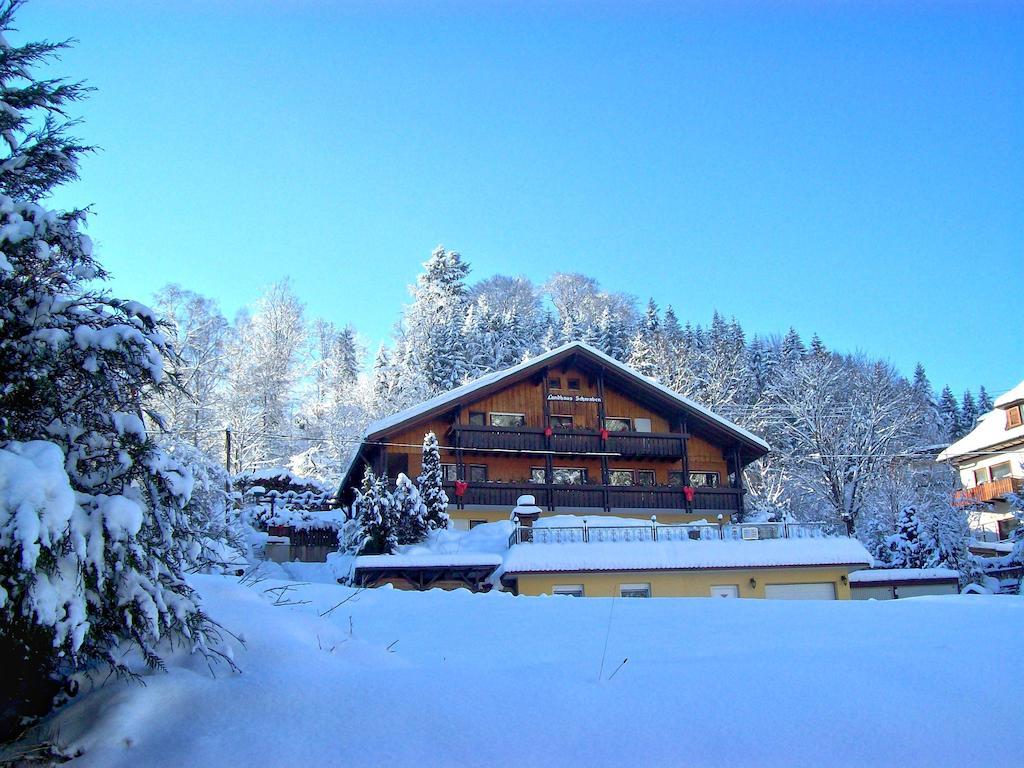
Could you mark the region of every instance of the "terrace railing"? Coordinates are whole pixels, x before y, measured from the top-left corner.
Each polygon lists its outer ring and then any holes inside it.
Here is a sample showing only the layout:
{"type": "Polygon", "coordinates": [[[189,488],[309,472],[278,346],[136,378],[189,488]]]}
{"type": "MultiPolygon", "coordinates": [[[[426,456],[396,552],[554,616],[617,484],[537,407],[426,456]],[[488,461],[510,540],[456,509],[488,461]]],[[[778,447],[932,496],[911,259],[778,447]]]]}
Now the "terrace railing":
{"type": "Polygon", "coordinates": [[[655,522],[644,524],[611,526],[601,525],[587,525],[585,519],[580,526],[516,526],[509,538],[509,546],[525,543],[541,543],[545,544],[631,542],[734,540],[739,541],[752,541],[770,539],[823,538],[829,534],[825,523],[759,523],[720,524],[702,523],[680,524],[660,524],[655,522]]]}
{"type": "Polygon", "coordinates": [[[538,506],[545,508],[647,509],[688,513],[734,513],[741,508],[743,490],[730,487],[696,487],[692,501],[688,506],[683,488],[672,486],[607,486],[596,484],[579,485],[520,482],[493,482],[470,482],[461,497],[457,496],[454,482],[445,483],[445,489],[450,501],[461,506],[478,505],[514,507],[519,495],[533,495],[538,506]]]}
{"type": "Polygon", "coordinates": [[[649,433],[629,431],[610,432],[604,440],[599,430],[580,428],[565,429],[554,428],[550,437],[546,436],[542,427],[495,427],[479,425],[459,425],[454,428],[459,445],[465,450],[552,451],[558,453],[581,454],[604,453],[617,454],[626,458],[650,458],[681,459],[684,452],[683,435],[669,433],[649,433]]]}

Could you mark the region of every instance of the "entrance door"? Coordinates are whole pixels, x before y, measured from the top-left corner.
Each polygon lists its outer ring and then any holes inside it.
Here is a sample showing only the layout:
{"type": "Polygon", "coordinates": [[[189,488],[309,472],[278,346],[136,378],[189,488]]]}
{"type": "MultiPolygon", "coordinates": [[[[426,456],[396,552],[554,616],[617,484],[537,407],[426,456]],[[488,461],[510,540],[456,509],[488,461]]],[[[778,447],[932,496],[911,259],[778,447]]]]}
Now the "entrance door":
{"type": "Polygon", "coordinates": [[[711,586],[711,597],[728,598],[738,598],[738,585],[720,585],[720,586],[711,586]]]}

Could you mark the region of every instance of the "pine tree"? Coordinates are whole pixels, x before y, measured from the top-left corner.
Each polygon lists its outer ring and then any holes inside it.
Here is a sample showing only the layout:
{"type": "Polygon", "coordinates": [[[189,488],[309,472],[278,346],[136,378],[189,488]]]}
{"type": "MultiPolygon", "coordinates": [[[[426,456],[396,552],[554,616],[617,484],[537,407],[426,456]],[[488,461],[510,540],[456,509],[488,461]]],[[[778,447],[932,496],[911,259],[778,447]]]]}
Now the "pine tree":
{"type": "Polygon", "coordinates": [[[984,415],[994,410],[994,404],[990,396],[987,392],[985,387],[981,386],[979,390],[977,405],[977,408],[980,415],[984,415]]]}
{"type": "Polygon", "coordinates": [[[888,538],[888,543],[891,554],[889,561],[891,568],[923,568],[927,566],[930,554],[925,531],[915,506],[909,505],[902,509],[897,524],[896,532],[888,538]]]}
{"type": "Polygon", "coordinates": [[[419,493],[426,508],[426,519],[428,527],[432,530],[447,528],[449,520],[447,509],[449,500],[443,488],[443,474],[438,443],[436,436],[433,432],[428,432],[423,439],[421,473],[418,478],[419,493]]]}
{"type": "Polygon", "coordinates": [[[959,404],[950,388],[945,386],[940,396],[938,407],[943,432],[949,439],[956,440],[963,436],[960,430],[962,423],[959,404]]]}
{"type": "Polygon", "coordinates": [[[965,435],[974,429],[979,413],[972,394],[969,390],[965,390],[962,400],[960,415],[959,431],[961,435],[965,435]]]}
{"type": "Polygon", "coordinates": [[[824,344],[816,332],[812,337],[810,348],[810,354],[821,357],[828,355],[828,351],[824,344]]]}
{"type": "MultiPolygon", "coordinates": [[[[106,279],[88,237],[79,231],[86,211],[50,211],[40,203],[60,185],[78,178],[78,160],[89,148],[67,135],[66,109],[87,92],[81,84],[35,77],[34,67],[58,57],[68,43],[31,43],[12,48],[0,34],[0,132],[6,152],[0,159],[0,543],[0,656],[5,664],[0,680],[0,741],[24,725],[22,717],[45,713],[59,687],[75,673],[103,663],[117,673],[128,674],[124,653],[133,647],[151,667],[161,667],[160,653],[175,643],[210,657],[216,655],[217,628],[206,616],[184,573],[199,566],[202,532],[189,517],[192,471],[157,444],[144,425],[144,404],[165,381],[164,365],[170,351],[155,314],[138,302],[115,299],[89,281],[106,279]]],[[[11,32],[19,2],[0,2],[0,31],[11,32]]]]}
{"type": "Polygon", "coordinates": [[[806,353],[806,349],[797,331],[791,326],[783,340],[781,350],[781,359],[784,365],[788,367],[794,366],[806,353]]]}
{"type": "Polygon", "coordinates": [[[427,520],[427,510],[419,492],[410,479],[403,473],[399,473],[393,497],[396,519],[396,542],[400,545],[417,543],[423,541],[430,529],[427,520]]]}
{"type": "Polygon", "coordinates": [[[356,493],[356,497],[353,503],[352,514],[358,521],[367,543],[362,551],[369,554],[390,554],[394,552],[398,542],[398,518],[393,497],[388,488],[388,481],[386,476],[377,477],[367,466],[361,487],[356,493]]]}
{"type": "Polygon", "coordinates": [[[648,303],[644,317],[632,341],[628,365],[644,376],[657,377],[663,373],[663,343],[660,320],[657,306],[652,297],[648,303]]]}

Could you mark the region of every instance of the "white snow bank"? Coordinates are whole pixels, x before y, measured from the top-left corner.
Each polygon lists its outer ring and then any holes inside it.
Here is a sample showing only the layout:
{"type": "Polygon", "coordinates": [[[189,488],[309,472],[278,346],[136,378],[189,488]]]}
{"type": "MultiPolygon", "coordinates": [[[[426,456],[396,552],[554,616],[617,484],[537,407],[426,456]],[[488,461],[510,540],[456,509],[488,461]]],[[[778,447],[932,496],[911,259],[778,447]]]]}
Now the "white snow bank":
{"type": "Polygon", "coordinates": [[[892,569],[866,569],[853,572],[849,576],[850,583],[867,583],[905,581],[919,581],[959,579],[959,573],[955,570],[944,568],[924,568],[920,569],[906,568],[896,568],[892,569]]]}
{"type": "Polygon", "coordinates": [[[116,681],[94,691],[90,685],[45,727],[71,751],[81,749],[75,768],[257,768],[285,766],[516,767],[644,765],[651,768],[753,766],[764,768],[981,765],[991,768],[1017,766],[1021,759],[1011,740],[978,737],[992,730],[992,712],[1015,712],[1024,682],[1024,667],[1009,657],[990,659],[998,685],[967,662],[996,637],[1024,637],[1024,598],[1001,596],[960,596],[893,601],[623,600],[514,597],[505,593],[360,591],[329,584],[293,584],[288,600],[309,603],[273,607],[272,580],[247,588],[227,576],[197,576],[192,578],[209,613],[246,641],[233,649],[243,674],[210,676],[201,661],[183,653],[170,660],[168,673],[145,673],[146,686],[116,681]],[[467,701],[486,715],[465,717],[467,701]]]}
{"type": "Polygon", "coordinates": [[[510,573],[565,571],[602,571],[829,565],[870,565],[874,562],[862,544],[854,538],[838,537],[817,539],[781,539],[748,541],[720,540],[637,542],[537,544],[533,543],[514,546],[505,558],[504,571],[510,573]]]}

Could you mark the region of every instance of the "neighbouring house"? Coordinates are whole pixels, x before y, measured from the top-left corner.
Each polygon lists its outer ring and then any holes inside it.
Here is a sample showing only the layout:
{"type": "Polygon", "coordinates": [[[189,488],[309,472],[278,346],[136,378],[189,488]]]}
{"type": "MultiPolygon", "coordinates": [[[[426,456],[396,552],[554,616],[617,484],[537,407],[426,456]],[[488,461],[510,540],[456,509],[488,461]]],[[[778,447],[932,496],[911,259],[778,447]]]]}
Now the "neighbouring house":
{"type": "Polygon", "coordinates": [[[955,570],[944,568],[896,568],[892,569],[869,569],[859,570],[849,575],[852,599],[872,599],[887,600],[932,595],[959,594],[959,573],[955,570]]]}
{"type": "Polygon", "coordinates": [[[425,433],[434,432],[440,445],[451,526],[459,530],[507,518],[519,495],[530,494],[546,514],[567,513],[647,518],[656,513],[666,523],[705,519],[742,520],[744,511],[743,467],[763,456],[770,449],[762,439],[583,343],[570,343],[506,370],[495,372],[370,425],[356,456],[345,473],[339,493],[348,504],[367,467],[394,480],[400,472],[414,478],[420,473],[421,447],[425,433]]]}
{"type": "Polygon", "coordinates": [[[1024,380],[995,400],[993,410],[981,417],[973,430],[941,453],[936,460],[951,463],[959,472],[962,489],[956,493],[958,501],[971,507],[969,515],[974,536],[979,542],[1006,541],[1018,523],[1006,498],[1012,494],[1020,494],[1024,485],[1024,380]]]}
{"type": "Polygon", "coordinates": [[[435,538],[394,555],[360,556],[355,560],[354,581],[361,586],[388,584],[405,589],[466,587],[477,592],[495,587],[520,595],[562,595],[598,597],[706,597],[788,599],[850,599],[853,571],[871,566],[873,560],[860,542],[845,535],[828,535],[820,524],[794,523],[665,523],[601,515],[594,517],[563,515],[544,517],[527,495],[515,511],[515,521],[482,524],[471,531],[440,531],[435,538]]]}

